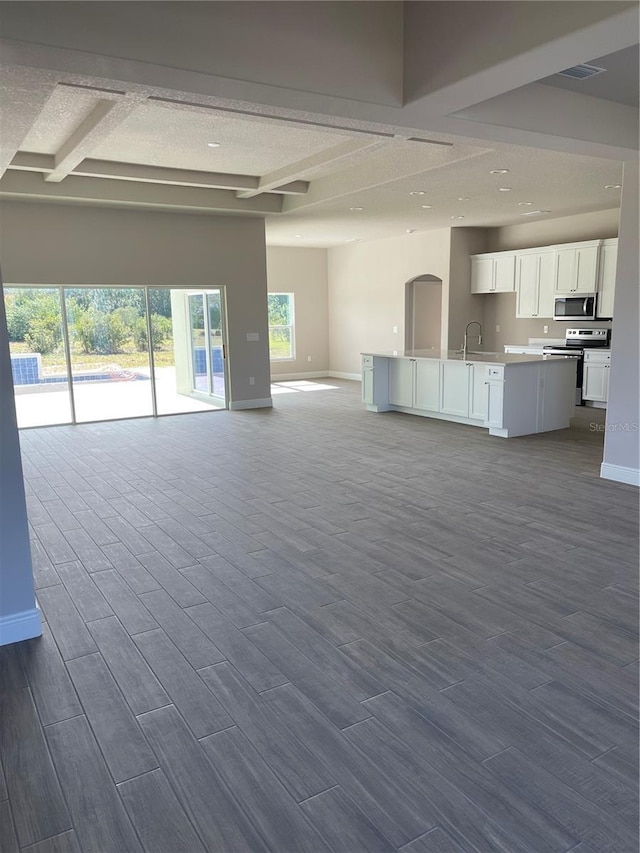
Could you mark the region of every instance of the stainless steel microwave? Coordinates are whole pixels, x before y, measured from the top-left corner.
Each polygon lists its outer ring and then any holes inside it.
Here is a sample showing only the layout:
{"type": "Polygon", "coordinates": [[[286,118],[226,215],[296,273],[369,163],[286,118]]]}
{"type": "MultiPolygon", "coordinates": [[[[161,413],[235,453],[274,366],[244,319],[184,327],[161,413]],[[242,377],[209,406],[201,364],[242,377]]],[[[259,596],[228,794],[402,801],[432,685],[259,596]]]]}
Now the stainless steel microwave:
{"type": "Polygon", "coordinates": [[[594,293],[571,296],[556,296],[554,300],[554,320],[596,320],[596,309],[597,295],[594,293]]]}

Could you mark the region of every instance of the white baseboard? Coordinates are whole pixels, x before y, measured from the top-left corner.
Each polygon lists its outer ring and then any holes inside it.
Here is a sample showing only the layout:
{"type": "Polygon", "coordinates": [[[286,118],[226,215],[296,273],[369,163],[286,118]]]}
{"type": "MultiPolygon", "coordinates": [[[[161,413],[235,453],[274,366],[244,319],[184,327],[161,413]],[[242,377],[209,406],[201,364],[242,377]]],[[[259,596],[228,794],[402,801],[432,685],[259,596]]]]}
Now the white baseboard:
{"type": "Polygon", "coordinates": [[[329,375],[327,371],[304,372],[298,373],[276,374],[271,374],[271,381],[272,383],[280,381],[301,380],[323,378],[327,377],[329,375]]]}
{"type": "Polygon", "coordinates": [[[30,610],[4,616],[0,618],[0,646],[7,645],[40,636],[42,633],[40,608],[36,607],[30,610]]]}
{"type": "Polygon", "coordinates": [[[272,397],[264,398],[245,400],[234,401],[229,403],[229,409],[232,411],[259,408],[267,408],[272,407],[272,397]]]}
{"type": "Polygon", "coordinates": [[[601,478],[612,480],[640,487],[640,470],[628,467],[605,463],[601,463],[600,474],[601,478]]]}
{"type": "Polygon", "coordinates": [[[328,371],[326,375],[332,377],[350,380],[361,381],[362,377],[361,373],[351,373],[335,371],[328,371]]]}

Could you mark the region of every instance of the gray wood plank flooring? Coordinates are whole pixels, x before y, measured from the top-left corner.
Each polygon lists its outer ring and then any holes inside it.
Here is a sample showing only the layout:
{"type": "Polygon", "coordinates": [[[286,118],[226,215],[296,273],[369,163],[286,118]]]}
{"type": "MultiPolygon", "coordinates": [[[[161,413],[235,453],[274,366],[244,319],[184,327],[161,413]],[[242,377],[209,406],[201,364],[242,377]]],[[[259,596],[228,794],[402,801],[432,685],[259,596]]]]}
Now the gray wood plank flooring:
{"type": "Polygon", "coordinates": [[[598,478],[602,452],[601,411],[577,409],[570,430],[511,440],[496,439],[475,428],[395,414],[371,415],[360,404],[358,383],[328,379],[331,389],[280,395],[273,411],[225,412],[32,430],[21,432],[37,595],[46,621],[42,638],[0,650],[0,847],[3,853],[325,853],[638,853],[638,491],[598,478]]]}

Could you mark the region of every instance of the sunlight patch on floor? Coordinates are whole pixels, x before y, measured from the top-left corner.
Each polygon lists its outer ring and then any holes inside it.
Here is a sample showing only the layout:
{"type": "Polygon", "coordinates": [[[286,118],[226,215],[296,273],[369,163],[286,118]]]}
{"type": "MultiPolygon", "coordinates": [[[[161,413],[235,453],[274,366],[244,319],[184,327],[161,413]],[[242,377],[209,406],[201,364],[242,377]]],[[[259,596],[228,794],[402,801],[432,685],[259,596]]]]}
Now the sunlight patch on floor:
{"type": "Polygon", "coordinates": [[[272,395],[279,394],[293,393],[302,391],[337,390],[339,387],[321,382],[315,382],[307,380],[288,380],[290,381],[272,382],[271,387],[271,391],[272,395]]]}

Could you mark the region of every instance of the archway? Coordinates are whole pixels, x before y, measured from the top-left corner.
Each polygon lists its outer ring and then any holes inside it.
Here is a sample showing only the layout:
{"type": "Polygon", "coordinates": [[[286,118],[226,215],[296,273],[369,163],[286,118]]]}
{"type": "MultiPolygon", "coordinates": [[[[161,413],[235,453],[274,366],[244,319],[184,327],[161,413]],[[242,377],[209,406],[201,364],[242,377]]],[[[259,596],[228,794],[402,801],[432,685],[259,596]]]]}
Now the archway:
{"type": "Polygon", "coordinates": [[[411,350],[442,349],[442,279],[430,274],[423,274],[408,281],[405,286],[405,349],[411,350]]]}

